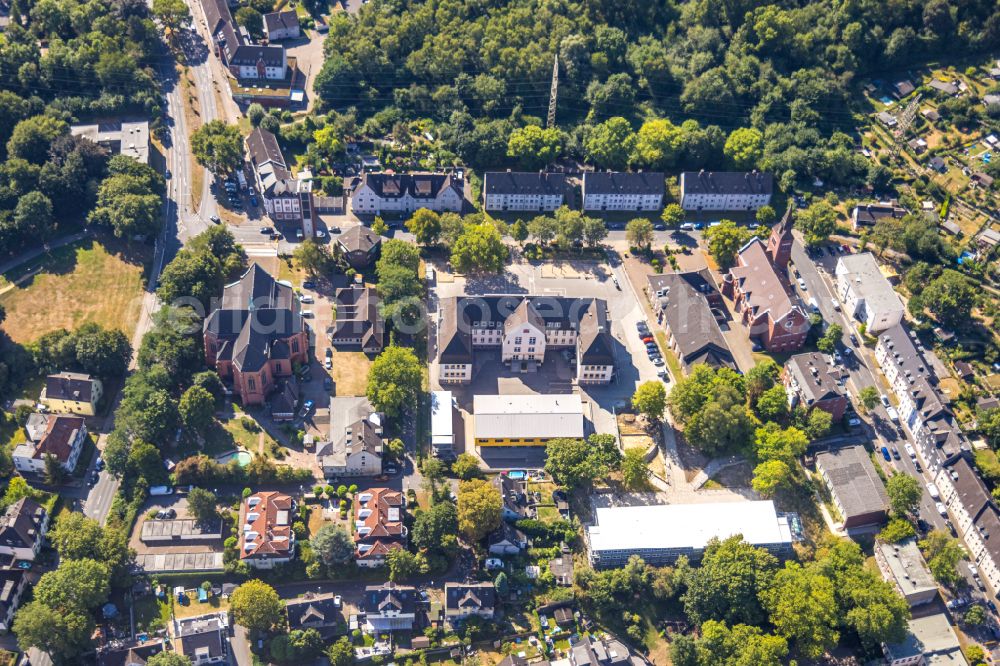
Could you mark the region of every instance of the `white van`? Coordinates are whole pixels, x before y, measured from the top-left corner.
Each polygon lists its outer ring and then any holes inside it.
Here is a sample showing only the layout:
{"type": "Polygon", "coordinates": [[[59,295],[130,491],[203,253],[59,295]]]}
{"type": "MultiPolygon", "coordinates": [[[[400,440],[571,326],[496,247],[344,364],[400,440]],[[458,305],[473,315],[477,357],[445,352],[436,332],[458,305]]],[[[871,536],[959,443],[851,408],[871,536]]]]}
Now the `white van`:
{"type": "Polygon", "coordinates": [[[820,311],[818,303],[815,297],[810,297],[808,300],[808,304],[809,308],[812,313],[819,313],[820,311]]]}
{"type": "Polygon", "coordinates": [[[692,223],[682,223],[679,227],[681,231],[693,231],[694,229],[694,224],[692,223]]]}
{"type": "Polygon", "coordinates": [[[928,483],[926,487],[930,496],[935,500],[940,500],[940,495],[939,491],[937,487],[934,483],[928,483]]]}
{"type": "Polygon", "coordinates": [[[895,423],[899,423],[900,418],[898,412],[894,407],[890,406],[891,407],[886,407],[886,411],[891,421],[895,423]]]}
{"type": "Polygon", "coordinates": [[[152,496],[162,496],[169,495],[173,494],[173,489],[171,486],[163,485],[154,486],[149,489],[149,494],[152,496]]]}

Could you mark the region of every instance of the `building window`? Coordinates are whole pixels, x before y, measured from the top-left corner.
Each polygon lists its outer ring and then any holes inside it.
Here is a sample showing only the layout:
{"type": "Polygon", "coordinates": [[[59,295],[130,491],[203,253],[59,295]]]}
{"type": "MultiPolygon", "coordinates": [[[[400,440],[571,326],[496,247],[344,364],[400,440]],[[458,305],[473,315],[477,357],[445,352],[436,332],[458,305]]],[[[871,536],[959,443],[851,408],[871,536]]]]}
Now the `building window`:
{"type": "Polygon", "coordinates": [[[248,377],[247,384],[249,390],[251,391],[255,391],[256,389],[256,383],[254,378],[252,377],[248,377]]]}

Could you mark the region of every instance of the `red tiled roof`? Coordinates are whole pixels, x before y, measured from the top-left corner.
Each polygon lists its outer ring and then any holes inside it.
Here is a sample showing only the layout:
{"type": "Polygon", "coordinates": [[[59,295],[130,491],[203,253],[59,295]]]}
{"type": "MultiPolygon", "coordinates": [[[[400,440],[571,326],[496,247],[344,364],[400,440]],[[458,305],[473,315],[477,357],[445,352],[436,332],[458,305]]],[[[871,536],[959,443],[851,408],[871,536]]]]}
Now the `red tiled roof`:
{"type": "Polygon", "coordinates": [[[66,463],[69,459],[73,449],[73,443],[77,436],[78,431],[85,426],[85,420],[81,417],[60,415],[49,416],[45,432],[35,448],[34,458],[41,459],[50,454],[61,463],[66,463]]]}
{"type": "Polygon", "coordinates": [[[288,557],[294,548],[294,536],[292,529],[294,502],[290,496],[278,492],[270,491],[251,495],[242,503],[240,513],[240,559],[266,557],[288,557]]]}
{"type": "Polygon", "coordinates": [[[730,272],[740,291],[744,293],[747,307],[751,308],[755,319],[768,314],[773,321],[779,321],[798,308],[789,296],[782,280],[768,258],[764,245],[759,239],[753,239],[742,248],[738,255],[738,265],[733,267],[730,272]]]}
{"type": "Polygon", "coordinates": [[[406,531],[403,523],[405,500],[402,492],[387,488],[373,488],[358,494],[359,498],[369,496],[367,501],[355,501],[355,522],[356,526],[355,541],[359,546],[364,544],[372,547],[364,552],[359,549],[357,556],[362,559],[386,555],[389,550],[400,547],[406,536],[406,531]],[[362,512],[368,510],[368,514],[362,518],[362,512]]]}

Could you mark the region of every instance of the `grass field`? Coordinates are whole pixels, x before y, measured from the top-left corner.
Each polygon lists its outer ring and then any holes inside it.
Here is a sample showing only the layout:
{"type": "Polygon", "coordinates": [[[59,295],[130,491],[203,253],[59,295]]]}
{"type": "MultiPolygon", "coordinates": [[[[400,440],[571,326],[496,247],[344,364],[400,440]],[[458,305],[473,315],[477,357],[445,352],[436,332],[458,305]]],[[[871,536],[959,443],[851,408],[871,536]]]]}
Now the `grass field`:
{"type": "Polygon", "coordinates": [[[8,283],[0,289],[0,303],[6,310],[5,330],[15,342],[24,343],[31,341],[48,332],[62,328],[73,329],[84,323],[95,322],[107,328],[116,328],[130,335],[136,323],[142,306],[144,257],[131,262],[116,252],[117,246],[107,247],[97,240],[87,239],[58,250],[16,271],[4,276],[8,283]]]}
{"type": "Polygon", "coordinates": [[[334,382],[334,395],[339,396],[358,396],[365,395],[366,391],[368,372],[372,361],[362,352],[355,352],[333,351],[331,374],[334,382]]]}

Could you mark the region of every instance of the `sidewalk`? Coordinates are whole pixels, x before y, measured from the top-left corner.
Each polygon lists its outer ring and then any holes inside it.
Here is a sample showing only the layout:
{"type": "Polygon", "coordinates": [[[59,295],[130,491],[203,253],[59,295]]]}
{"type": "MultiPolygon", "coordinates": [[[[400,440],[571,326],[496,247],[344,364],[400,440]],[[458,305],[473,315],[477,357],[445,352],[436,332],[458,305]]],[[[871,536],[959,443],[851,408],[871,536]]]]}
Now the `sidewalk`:
{"type": "Polygon", "coordinates": [[[88,229],[55,239],[36,247],[25,251],[15,257],[0,264],[0,274],[5,273],[46,253],[85,238],[91,234],[90,229],[88,229]]]}

